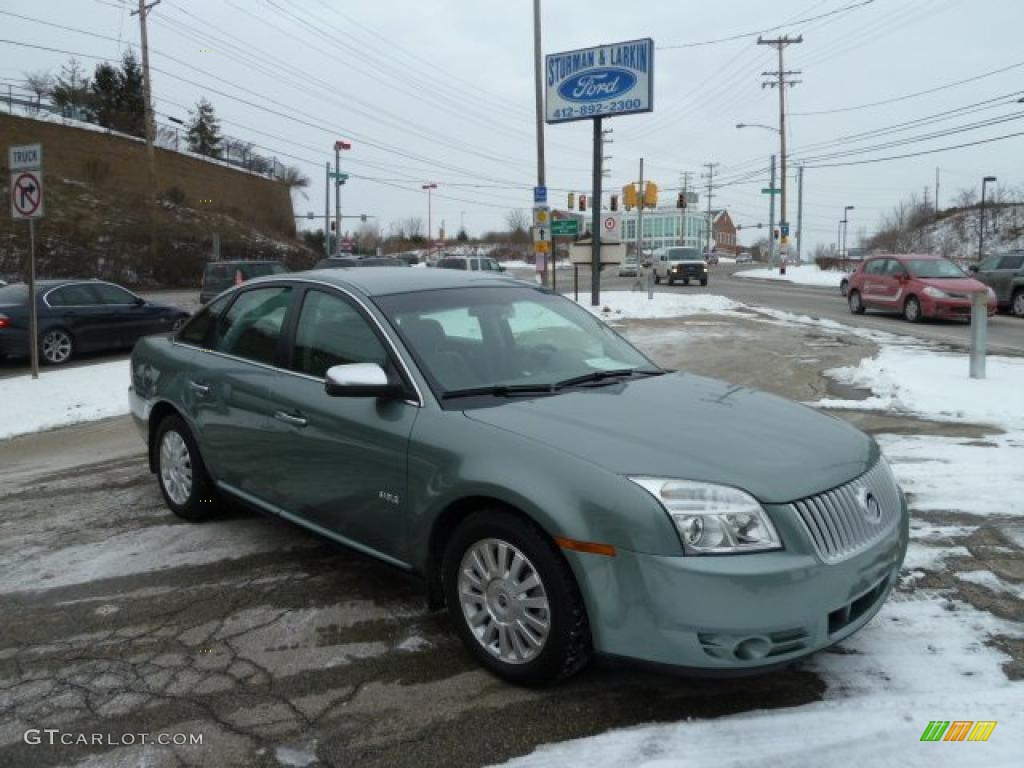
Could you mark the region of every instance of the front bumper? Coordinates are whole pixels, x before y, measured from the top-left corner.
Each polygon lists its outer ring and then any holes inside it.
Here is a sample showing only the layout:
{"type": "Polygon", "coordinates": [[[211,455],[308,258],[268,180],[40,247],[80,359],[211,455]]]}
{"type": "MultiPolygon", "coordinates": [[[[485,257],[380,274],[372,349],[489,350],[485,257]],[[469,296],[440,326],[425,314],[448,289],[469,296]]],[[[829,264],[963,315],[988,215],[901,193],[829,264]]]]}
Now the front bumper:
{"type": "Polygon", "coordinates": [[[614,558],[565,552],[577,574],[588,612],[595,650],[603,654],[651,663],[706,670],[734,671],[773,667],[828,647],[862,628],[880,608],[896,580],[906,552],[909,525],[905,498],[899,523],[894,534],[848,560],[829,565],[822,563],[807,540],[792,541],[793,549],[756,554],[724,556],[659,556],[619,550],[614,558]]]}
{"type": "Polygon", "coordinates": [[[676,279],[693,279],[700,280],[707,279],[708,271],[706,268],[696,267],[683,267],[677,266],[671,268],[668,273],[671,278],[676,279]]]}
{"type": "MultiPolygon", "coordinates": [[[[933,298],[922,295],[921,305],[924,316],[930,318],[946,319],[951,318],[969,318],[971,314],[971,301],[967,299],[943,299],[933,298]]],[[[997,302],[989,300],[987,307],[989,316],[995,315],[997,311],[997,302]]]]}

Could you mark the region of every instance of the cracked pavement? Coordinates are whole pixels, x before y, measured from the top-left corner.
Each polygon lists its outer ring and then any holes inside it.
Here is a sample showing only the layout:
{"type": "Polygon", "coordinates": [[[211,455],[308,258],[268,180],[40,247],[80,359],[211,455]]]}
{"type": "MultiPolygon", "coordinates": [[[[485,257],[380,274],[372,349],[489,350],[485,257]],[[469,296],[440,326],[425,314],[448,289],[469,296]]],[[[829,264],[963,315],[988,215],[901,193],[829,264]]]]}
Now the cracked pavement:
{"type": "MultiPolygon", "coordinates": [[[[751,679],[697,680],[598,664],[558,687],[533,691],[509,686],[479,669],[450,631],[445,614],[427,613],[420,585],[389,568],[285,523],[229,505],[202,526],[182,522],[166,511],[133,426],[126,417],[0,442],[0,765],[23,766],[463,766],[489,765],[532,751],[537,745],[601,733],[609,728],[796,705],[821,699],[826,684],[805,665],[751,679]],[[57,728],[72,734],[203,734],[203,745],[29,745],[22,738],[28,728],[57,728]]],[[[813,329],[781,328],[746,319],[702,316],[686,320],[630,322],[626,332],[661,363],[809,400],[833,391],[820,370],[852,363],[875,350],[869,341],[813,329]],[[757,339],[757,344],[721,344],[725,337],[757,339]]],[[[920,589],[937,589],[1001,618],[1020,621],[1024,604],[1023,536],[1008,535],[1012,520],[930,512],[913,516],[917,537],[949,553],[939,568],[909,567],[894,600],[913,599],[920,589]],[[992,578],[962,577],[980,571],[992,578]]],[[[955,434],[984,440],[986,429],[859,412],[845,415],[872,432],[955,434]]],[[[996,637],[990,640],[1012,659],[1004,669],[1011,679],[1024,679],[1024,646],[1018,637],[996,637]]]]}

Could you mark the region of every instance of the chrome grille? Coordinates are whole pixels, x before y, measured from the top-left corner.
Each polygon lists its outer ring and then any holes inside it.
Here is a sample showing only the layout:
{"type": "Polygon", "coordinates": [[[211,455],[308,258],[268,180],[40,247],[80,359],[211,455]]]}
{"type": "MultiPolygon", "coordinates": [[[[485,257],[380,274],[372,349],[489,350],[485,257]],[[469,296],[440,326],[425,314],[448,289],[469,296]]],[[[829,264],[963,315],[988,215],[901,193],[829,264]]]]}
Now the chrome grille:
{"type": "Polygon", "coordinates": [[[891,471],[886,463],[880,460],[870,471],[852,481],[829,491],[790,504],[805,525],[813,541],[818,554],[827,564],[842,561],[868,548],[892,532],[899,520],[901,508],[900,492],[891,471]],[[876,520],[874,505],[869,502],[872,497],[878,502],[876,520]]]}

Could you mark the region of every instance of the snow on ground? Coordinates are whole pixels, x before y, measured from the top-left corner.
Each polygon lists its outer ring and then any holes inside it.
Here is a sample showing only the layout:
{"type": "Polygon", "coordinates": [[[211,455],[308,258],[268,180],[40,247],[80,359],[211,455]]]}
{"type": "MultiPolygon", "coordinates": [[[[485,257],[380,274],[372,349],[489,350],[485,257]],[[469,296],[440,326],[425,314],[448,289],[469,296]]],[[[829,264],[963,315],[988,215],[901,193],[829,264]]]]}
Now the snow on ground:
{"type": "Polygon", "coordinates": [[[780,274],[778,268],[760,268],[740,271],[735,273],[734,277],[783,281],[803,285],[821,286],[838,288],[842,278],[846,273],[838,271],[823,271],[815,264],[804,264],[802,265],[788,265],[785,275],[780,274]]]}
{"type": "Polygon", "coordinates": [[[646,289],[636,291],[605,291],[601,293],[601,307],[592,307],[582,298],[579,304],[598,316],[611,322],[630,319],[660,319],[690,316],[700,314],[734,314],[745,306],[722,296],[710,294],[681,294],[655,293],[653,299],[648,299],[646,289]]]}
{"type": "Polygon", "coordinates": [[[43,369],[36,381],[29,375],[0,379],[0,439],[128,413],[129,360],[113,362],[92,364],[62,369],[43,369]]]}

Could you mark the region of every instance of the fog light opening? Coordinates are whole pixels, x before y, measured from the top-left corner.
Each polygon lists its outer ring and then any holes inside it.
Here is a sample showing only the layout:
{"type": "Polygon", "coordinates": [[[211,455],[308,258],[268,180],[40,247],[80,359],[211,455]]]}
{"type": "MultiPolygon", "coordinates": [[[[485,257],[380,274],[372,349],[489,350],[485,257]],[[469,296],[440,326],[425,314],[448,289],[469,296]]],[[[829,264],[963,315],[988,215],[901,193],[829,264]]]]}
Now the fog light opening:
{"type": "Polygon", "coordinates": [[[761,637],[750,637],[739,642],[735,647],[733,652],[735,657],[745,661],[761,659],[766,657],[771,649],[771,644],[768,639],[761,637]]]}

